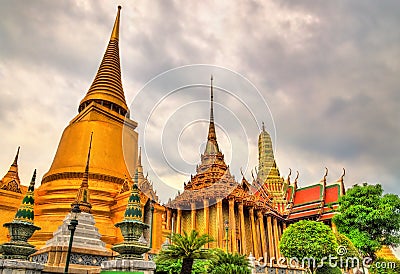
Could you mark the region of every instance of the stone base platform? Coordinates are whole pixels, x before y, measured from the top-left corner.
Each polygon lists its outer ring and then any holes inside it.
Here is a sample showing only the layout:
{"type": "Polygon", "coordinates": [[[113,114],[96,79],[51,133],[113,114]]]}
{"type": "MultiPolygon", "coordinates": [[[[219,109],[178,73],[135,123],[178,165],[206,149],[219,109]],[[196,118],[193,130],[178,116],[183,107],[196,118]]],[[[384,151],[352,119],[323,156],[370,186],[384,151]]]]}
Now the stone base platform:
{"type": "Polygon", "coordinates": [[[156,268],[156,264],[152,261],[136,260],[116,259],[118,260],[112,260],[103,262],[101,266],[101,273],[103,273],[124,272],[128,273],[130,272],[134,273],[149,274],[153,274],[156,268]]]}
{"type": "Polygon", "coordinates": [[[0,260],[0,274],[41,274],[44,267],[45,266],[39,263],[32,262],[25,260],[2,259],[0,259],[0,260]]]}

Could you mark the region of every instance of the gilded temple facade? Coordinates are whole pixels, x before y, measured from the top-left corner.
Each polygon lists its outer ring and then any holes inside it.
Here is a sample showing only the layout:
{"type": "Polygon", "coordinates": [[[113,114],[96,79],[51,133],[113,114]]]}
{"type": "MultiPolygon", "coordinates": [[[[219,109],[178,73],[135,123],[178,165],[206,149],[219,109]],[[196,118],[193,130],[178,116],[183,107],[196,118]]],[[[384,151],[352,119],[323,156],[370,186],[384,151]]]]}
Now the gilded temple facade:
{"type": "MultiPolygon", "coordinates": [[[[264,125],[258,139],[259,159],[257,175],[250,183],[243,177],[239,184],[231,174],[229,168],[224,160],[224,156],[219,148],[215,129],[213,108],[214,96],[213,86],[211,77],[210,119],[206,146],[200,162],[196,169],[196,173],[184,186],[184,191],[168,202],[167,207],[167,228],[176,233],[188,232],[194,230],[208,234],[216,241],[209,244],[209,248],[218,248],[247,255],[251,253],[257,258],[262,257],[269,261],[280,257],[279,240],[286,226],[295,220],[298,212],[304,212],[303,218],[325,219],[328,225],[331,217],[326,218],[328,211],[322,205],[326,195],[318,196],[316,205],[306,196],[306,211],[298,210],[299,202],[304,195],[301,190],[297,188],[297,177],[293,184],[290,183],[290,174],[286,180],[281,176],[274,157],[272,143],[270,136],[265,130],[264,125]],[[317,210],[316,216],[310,209],[317,210]]],[[[336,208],[338,198],[341,193],[336,192],[337,196],[328,195],[332,203],[336,208]]],[[[308,188],[313,192],[315,188],[320,193],[325,193],[326,183],[326,175],[324,189],[318,188],[319,184],[308,188]]],[[[333,189],[343,191],[343,183],[329,186],[333,189]]]]}
{"type": "MultiPolygon", "coordinates": [[[[119,52],[120,7],[119,7],[108,45],[94,80],[78,107],[78,113],[65,128],[52,163],[35,192],[35,225],[42,228],[31,237],[30,243],[40,248],[51,238],[71,209],[71,205],[77,199],[84,208],[92,214],[101,237],[107,248],[123,240],[121,233],[114,225],[123,220],[133,183],[140,189],[140,202],[143,212],[142,221],[152,227],[144,235],[147,241],[152,240],[152,253],[157,253],[169,234],[189,232],[194,230],[211,235],[215,240],[207,246],[248,255],[252,253],[256,258],[263,257],[268,260],[280,257],[279,240],[286,226],[301,219],[322,220],[329,225],[337,207],[339,197],[344,194],[344,175],[332,184],[327,183],[327,170],[319,183],[303,188],[298,187],[298,176],[291,182],[291,170],[286,179],[282,177],[274,157],[271,138],[263,125],[258,140],[258,170],[250,182],[243,176],[239,183],[232,175],[217,142],[213,111],[214,95],[212,77],[210,88],[210,116],[206,147],[196,168],[196,173],[184,186],[184,190],[165,205],[161,205],[151,182],[144,174],[138,142],[137,123],[130,119],[130,111],[126,103],[122,85],[119,52]],[[90,172],[87,152],[90,146],[90,172]]],[[[21,183],[18,174],[19,149],[9,170],[0,182],[0,222],[5,223],[11,221],[27,190],[21,183]]],[[[7,241],[7,230],[0,225],[0,242],[7,241]]]]}

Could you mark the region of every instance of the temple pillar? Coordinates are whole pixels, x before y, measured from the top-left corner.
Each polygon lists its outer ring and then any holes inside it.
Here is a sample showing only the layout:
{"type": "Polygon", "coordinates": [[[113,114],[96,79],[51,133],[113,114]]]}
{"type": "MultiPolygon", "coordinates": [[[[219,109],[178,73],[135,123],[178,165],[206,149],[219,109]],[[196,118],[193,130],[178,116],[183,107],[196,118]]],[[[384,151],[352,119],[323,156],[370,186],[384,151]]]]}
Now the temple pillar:
{"type": "Polygon", "coordinates": [[[196,203],[194,202],[192,203],[191,204],[191,230],[196,230],[196,203]]]}
{"type": "MultiPolygon", "coordinates": [[[[203,203],[204,207],[203,209],[204,213],[205,230],[204,233],[209,235],[210,234],[209,231],[209,201],[208,199],[204,199],[203,203]]],[[[206,246],[206,248],[209,248],[209,243],[207,243],[206,246]]]]}
{"type": "Polygon", "coordinates": [[[274,256],[275,258],[274,245],[273,239],[274,241],[272,230],[272,220],[271,216],[267,216],[267,222],[268,240],[268,251],[269,259],[271,262],[271,260],[274,256]]]}
{"type": "Polygon", "coordinates": [[[177,234],[181,234],[181,224],[182,214],[182,210],[179,208],[177,208],[177,216],[176,231],[177,234]]]}
{"type": "Polygon", "coordinates": [[[243,203],[241,201],[238,206],[239,215],[240,221],[240,230],[241,248],[241,252],[243,255],[247,255],[246,237],[245,224],[243,207],[243,203]]]}
{"type": "Polygon", "coordinates": [[[222,203],[222,199],[217,199],[217,214],[216,219],[217,237],[217,247],[223,249],[223,243],[224,231],[223,220],[222,203]]]}
{"type": "Polygon", "coordinates": [[[167,230],[171,230],[171,221],[172,217],[171,210],[170,208],[167,209],[166,220],[166,228],[167,230]]]}
{"type": "Polygon", "coordinates": [[[267,251],[266,244],[265,229],[264,224],[262,211],[258,210],[260,211],[257,211],[257,215],[259,222],[260,231],[261,237],[261,256],[263,256],[265,261],[267,260],[267,256],[266,255],[267,251]]]}
{"type": "Polygon", "coordinates": [[[259,257],[258,246],[256,230],[255,222],[254,217],[254,208],[250,206],[249,213],[251,221],[252,240],[253,244],[253,251],[254,257],[258,258],[259,257]]]}
{"type": "Polygon", "coordinates": [[[230,251],[233,252],[237,252],[236,230],[235,212],[234,210],[235,200],[233,199],[229,199],[229,225],[230,233],[229,237],[231,241],[230,247],[230,251]]]}
{"type": "Polygon", "coordinates": [[[279,246],[279,242],[278,227],[277,218],[274,218],[273,221],[273,226],[275,247],[275,255],[277,259],[280,257],[279,246]]]}
{"type": "Polygon", "coordinates": [[[287,227],[287,225],[284,221],[283,226],[283,233],[286,229],[287,227]]]}

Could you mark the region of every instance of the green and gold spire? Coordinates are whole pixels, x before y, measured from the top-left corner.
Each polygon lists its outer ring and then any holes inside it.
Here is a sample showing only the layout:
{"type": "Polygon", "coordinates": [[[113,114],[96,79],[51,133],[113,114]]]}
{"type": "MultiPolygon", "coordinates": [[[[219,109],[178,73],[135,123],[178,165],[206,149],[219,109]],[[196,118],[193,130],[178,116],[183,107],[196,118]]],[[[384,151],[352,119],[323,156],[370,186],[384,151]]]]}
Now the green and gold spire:
{"type": "Polygon", "coordinates": [[[257,178],[262,184],[266,181],[268,177],[274,176],[275,177],[279,177],[279,172],[277,169],[273,151],[272,143],[271,138],[269,134],[265,129],[264,121],[262,124],[262,130],[259,136],[258,142],[259,162],[258,169],[257,178]]]}
{"type": "Polygon", "coordinates": [[[14,218],[13,222],[22,222],[32,224],[34,223],[34,189],[36,177],[36,169],[35,169],[29,186],[26,194],[22,201],[22,202],[14,218]]]}
{"type": "Polygon", "coordinates": [[[142,212],[140,198],[140,193],[137,184],[137,182],[134,182],[132,188],[131,194],[129,198],[126,210],[124,216],[124,221],[142,221],[142,212]]]}
{"type": "Polygon", "coordinates": [[[73,202],[71,206],[73,207],[77,204],[78,204],[81,210],[81,211],[89,213],[91,212],[92,204],[91,206],[90,199],[88,182],[89,174],[89,166],[91,149],[93,133],[92,131],[90,138],[87,160],[85,170],[83,177],[83,179],[74,202],[73,202]]]}

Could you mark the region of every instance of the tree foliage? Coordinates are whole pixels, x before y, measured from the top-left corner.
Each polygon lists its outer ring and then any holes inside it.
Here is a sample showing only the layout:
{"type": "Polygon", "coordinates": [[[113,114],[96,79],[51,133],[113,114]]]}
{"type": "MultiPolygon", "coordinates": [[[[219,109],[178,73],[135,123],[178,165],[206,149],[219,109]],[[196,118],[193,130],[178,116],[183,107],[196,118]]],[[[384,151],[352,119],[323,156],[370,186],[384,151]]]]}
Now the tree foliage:
{"type": "Polygon", "coordinates": [[[321,222],[305,220],[303,220],[290,225],[284,232],[279,245],[281,253],[288,259],[292,259],[294,258],[298,259],[300,263],[305,262],[304,266],[309,268],[314,274],[316,270],[316,266],[321,262],[322,257],[329,257],[329,255],[336,255],[337,242],[334,234],[330,227],[321,222]],[[307,258],[313,258],[315,261],[315,265],[312,260],[308,261],[307,258]]]}
{"type": "Polygon", "coordinates": [[[234,254],[230,253],[226,253],[221,250],[217,249],[213,251],[215,255],[211,265],[210,273],[215,274],[225,273],[226,274],[249,274],[251,273],[249,260],[246,257],[246,256],[235,253],[234,254]]]}
{"type": "MultiPolygon", "coordinates": [[[[155,273],[158,274],[179,274],[182,268],[182,260],[180,259],[163,260],[159,261],[157,256],[155,260],[157,267],[155,273]]],[[[206,274],[210,273],[211,260],[202,260],[198,259],[200,260],[194,260],[193,265],[192,272],[190,273],[195,274],[206,274]]]]}
{"type": "Polygon", "coordinates": [[[172,243],[165,249],[163,249],[157,257],[158,262],[161,263],[167,261],[182,259],[182,263],[181,274],[191,274],[193,263],[195,259],[208,259],[212,257],[212,255],[209,249],[205,249],[204,246],[206,244],[213,241],[209,235],[205,234],[201,235],[196,231],[192,230],[190,233],[184,232],[184,235],[178,234],[172,234],[169,238],[172,243]]]}
{"type": "Polygon", "coordinates": [[[368,270],[370,274],[396,274],[400,273],[400,260],[390,260],[382,258],[377,258],[377,260],[372,264],[368,270]]]}
{"type": "Polygon", "coordinates": [[[339,212],[341,213],[336,215],[333,220],[337,227],[339,232],[344,234],[352,241],[356,248],[362,252],[364,256],[369,256],[375,259],[375,252],[385,245],[397,246],[400,242],[400,199],[397,195],[391,194],[387,194],[383,195],[383,190],[381,185],[369,185],[365,184],[361,186],[356,185],[352,188],[348,190],[346,194],[339,199],[339,212]]]}

